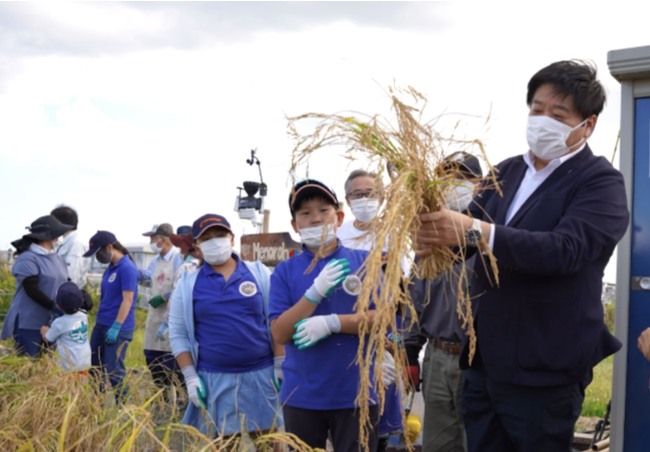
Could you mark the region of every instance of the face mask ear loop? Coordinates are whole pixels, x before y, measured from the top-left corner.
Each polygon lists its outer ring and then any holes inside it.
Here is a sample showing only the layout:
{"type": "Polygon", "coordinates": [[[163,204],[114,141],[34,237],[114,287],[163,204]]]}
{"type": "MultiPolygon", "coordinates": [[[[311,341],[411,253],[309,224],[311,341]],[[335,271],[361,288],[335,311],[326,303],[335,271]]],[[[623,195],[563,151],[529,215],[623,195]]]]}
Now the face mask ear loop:
{"type": "MultiPolygon", "coordinates": [[[[586,142],[587,137],[583,136],[577,143],[570,147],[566,147],[570,150],[569,151],[573,152],[573,149],[581,145],[581,144],[586,142]]],[[[589,118],[587,118],[581,123],[577,126],[572,129],[571,132],[575,131],[576,130],[585,125],[589,118]]]]}

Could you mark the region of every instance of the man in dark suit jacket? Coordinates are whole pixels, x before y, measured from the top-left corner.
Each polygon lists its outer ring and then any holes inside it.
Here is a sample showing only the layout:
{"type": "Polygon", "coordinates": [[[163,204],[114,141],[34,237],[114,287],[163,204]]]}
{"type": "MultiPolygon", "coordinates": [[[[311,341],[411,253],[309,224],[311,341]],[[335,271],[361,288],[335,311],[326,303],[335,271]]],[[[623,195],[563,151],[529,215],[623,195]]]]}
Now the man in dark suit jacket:
{"type": "Polygon", "coordinates": [[[609,333],[604,323],[601,296],[603,272],[616,246],[628,227],[629,219],[623,176],[603,158],[594,156],[586,141],[591,136],[605,101],[604,88],[597,79],[595,68],[581,61],[561,61],[546,67],[533,76],[528,85],[527,102],[530,108],[527,135],[530,151],[498,164],[496,176],[504,196],[492,189],[480,191],[467,215],[447,210],[421,215],[422,227],[417,236],[417,256],[428,256],[432,246],[465,246],[466,253],[485,252],[489,246],[497,260],[499,285],[480,259],[476,259],[476,279],[472,287],[478,343],[476,357],[469,367],[467,343],[461,356],[461,366],[466,369],[462,403],[469,452],[551,451],[570,452],[574,425],[580,414],[585,390],[591,380],[593,367],[604,358],[618,351],[622,344],[609,333]]]}

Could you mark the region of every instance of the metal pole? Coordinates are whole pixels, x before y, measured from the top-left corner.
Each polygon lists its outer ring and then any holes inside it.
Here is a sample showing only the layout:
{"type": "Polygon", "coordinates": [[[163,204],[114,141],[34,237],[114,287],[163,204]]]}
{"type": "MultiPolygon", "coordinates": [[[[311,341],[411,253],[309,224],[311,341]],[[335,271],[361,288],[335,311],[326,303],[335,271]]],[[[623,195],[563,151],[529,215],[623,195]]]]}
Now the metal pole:
{"type": "Polygon", "coordinates": [[[269,233],[270,225],[270,213],[271,211],[267,209],[268,210],[264,210],[263,227],[263,233],[269,233]]]}

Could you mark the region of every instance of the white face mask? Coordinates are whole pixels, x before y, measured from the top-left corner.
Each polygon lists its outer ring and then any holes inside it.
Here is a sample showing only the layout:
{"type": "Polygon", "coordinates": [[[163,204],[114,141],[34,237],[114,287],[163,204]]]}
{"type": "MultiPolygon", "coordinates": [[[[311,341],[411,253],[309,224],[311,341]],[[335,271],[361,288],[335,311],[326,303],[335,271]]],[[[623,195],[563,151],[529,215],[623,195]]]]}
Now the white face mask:
{"type": "Polygon", "coordinates": [[[161,253],[162,249],[162,247],[158,246],[158,245],[155,241],[154,243],[150,243],[150,247],[155,254],[157,254],[161,253]]]}
{"type": "Polygon", "coordinates": [[[211,265],[220,265],[225,263],[232,256],[232,245],[230,237],[222,237],[218,238],[214,238],[206,241],[198,245],[201,250],[204,260],[211,265]]]}
{"type": "Polygon", "coordinates": [[[477,184],[464,180],[455,180],[453,189],[448,192],[447,197],[447,205],[448,209],[459,212],[467,210],[471,203],[474,195],[474,190],[477,184]]]}
{"type": "Polygon", "coordinates": [[[372,220],[376,217],[379,210],[380,200],[375,198],[361,198],[359,199],[351,200],[350,205],[352,212],[356,219],[362,222],[367,222],[372,220]]]}
{"type": "Polygon", "coordinates": [[[58,252],[59,248],[61,247],[63,242],[63,238],[61,237],[58,238],[58,239],[52,242],[52,252],[54,253],[58,252]]]}
{"type": "Polygon", "coordinates": [[[563,123],[545,115],[539,116],[528,116],[527,139],[530,149],[536,157],[546,160],[555,159],[570,152],[584,142],[586,138],[583,138],[570,148],[566,146],[566,142],[572,132],[585,124],[587,120],[585,120],[577,126],[573,128],[563,123]]]}
{"type": "Polygon", "coordinates": [[[313,249],[320,248],[322,243],[325,247],[326,246],[332,243],[336,238],[336,234],[333,223],[321,226],[311,227],[299,229],[301,241],[305,246],[313,249]],[[324,228],[326,228],[325,237],[325,243],[323,243],[324,228]]]}

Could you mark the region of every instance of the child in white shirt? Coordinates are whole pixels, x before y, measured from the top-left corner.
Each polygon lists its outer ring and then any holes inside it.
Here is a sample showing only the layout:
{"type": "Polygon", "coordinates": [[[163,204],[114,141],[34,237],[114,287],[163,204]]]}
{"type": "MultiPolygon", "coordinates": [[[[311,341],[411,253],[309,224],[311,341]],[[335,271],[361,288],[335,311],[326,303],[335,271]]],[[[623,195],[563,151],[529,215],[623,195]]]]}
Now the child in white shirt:
{"type": "Polygon", "coordinates": [[[71,282],[66,282],[59,287],[56,296],[56,304],[65,314],[52,322],[51,327],[44,326],[40,329],[43,340],[49,343],[56,342],[56,348],[60,367],[67,371],[78,372],[85,372],[91,365],[91,351],[88,336],[88,323],[87,314],[81,309],[83,302],[82,292],[76,284],[71,282]]]}

